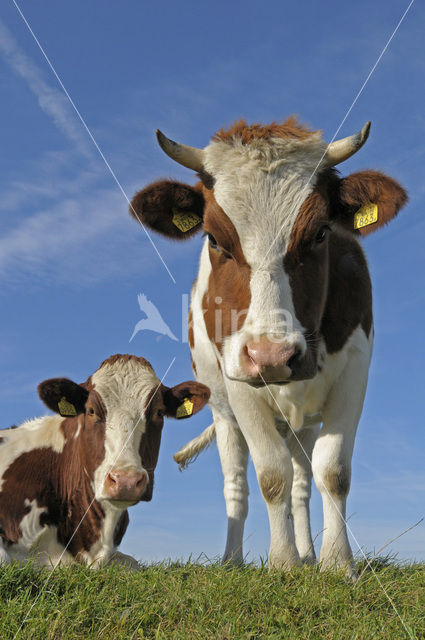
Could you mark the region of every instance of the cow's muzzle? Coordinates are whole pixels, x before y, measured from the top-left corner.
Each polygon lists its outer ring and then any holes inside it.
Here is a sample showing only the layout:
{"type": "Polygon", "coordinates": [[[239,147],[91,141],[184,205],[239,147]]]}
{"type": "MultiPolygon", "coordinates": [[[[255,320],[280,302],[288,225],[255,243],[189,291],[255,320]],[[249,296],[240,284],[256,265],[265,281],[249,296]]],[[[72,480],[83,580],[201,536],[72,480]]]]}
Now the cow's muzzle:
{"type": "Polygon", "coordinates": [[[242,351],[241,360],[241,365],[244,372],[250,380],[252,384],[279,383],[289,382],[294,371],[302,355],[302,349],[300,345],[281,342],[276,342],[270,341],[266,336],[254,341],[247,342],[242,351]]]}
{"type": "Polygon", "coordinates": [[[136,471],[131,471],[111,470],[106,477],[104,485],[107,496],[110,500],[122,502],[134,503],[139,501],[145,491],[149,481],[148,473],[144,470],[140,472],[136,471]]]}

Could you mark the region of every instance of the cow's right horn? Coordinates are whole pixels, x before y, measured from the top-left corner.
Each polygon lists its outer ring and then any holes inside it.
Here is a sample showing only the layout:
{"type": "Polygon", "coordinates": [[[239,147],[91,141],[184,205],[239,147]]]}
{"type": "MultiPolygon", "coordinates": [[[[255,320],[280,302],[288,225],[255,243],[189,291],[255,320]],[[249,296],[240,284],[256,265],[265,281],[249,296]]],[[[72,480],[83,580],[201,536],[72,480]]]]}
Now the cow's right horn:
{"type": "Polygon", "coordinates": [[[334,166],[346,160],[357,152],[365,143],[368,137],[371,123],[367,122],[359,132],[350,136],[330,143],[327,149],[325,159],[327,166],[334,166]]]}
{"type": "Polygon", "coordinates": [[[203,166],[203,150],[177,143],[172,140],[167,138],[160,130],[156,130],[157,139],[160,146],[165,153],[176,162],[188,168],[198,172],[202,170],[203,166]]]}

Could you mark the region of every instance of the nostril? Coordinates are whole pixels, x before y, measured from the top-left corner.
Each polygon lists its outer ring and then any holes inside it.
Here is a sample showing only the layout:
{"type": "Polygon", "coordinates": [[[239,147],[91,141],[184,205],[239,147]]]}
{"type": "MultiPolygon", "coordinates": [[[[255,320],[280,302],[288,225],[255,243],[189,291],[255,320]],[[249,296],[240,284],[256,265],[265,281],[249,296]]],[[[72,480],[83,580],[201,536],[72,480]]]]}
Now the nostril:
{"type": "Polygon", "coordinates": [[[297,348],[294,353],[287,362],[285,366],[288,366],[292,371],[296,365],[301,358],[301,349],[297,348]]]}
{"type": "Polygon", "coordinates": [[[145,484],[146,477],[143,475],[137,480],[136,487],[139,488],[145,484]]]}
{"type": "Polygon", "coordinates": [[[117,484],[117,480],[115,474],[111,473],[109,473],[108,476],[108,481],[112,484],[117,484]]]}

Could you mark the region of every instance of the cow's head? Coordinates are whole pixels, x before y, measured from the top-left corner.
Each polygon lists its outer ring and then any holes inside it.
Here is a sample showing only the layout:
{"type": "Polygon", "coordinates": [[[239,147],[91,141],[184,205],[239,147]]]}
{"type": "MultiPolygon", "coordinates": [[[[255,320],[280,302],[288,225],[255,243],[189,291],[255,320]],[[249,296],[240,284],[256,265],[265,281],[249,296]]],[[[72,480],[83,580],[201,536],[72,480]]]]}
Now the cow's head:
{"type": "Polygon", "coordinates": [[[44,403],[52,410],[78,423],[71,437],[78,439],[79,459],[92,483],[96,499],[100,501],[107,501],[119,508],[127,507],[141,500],[150,500],[152,496],[154,473],[158,458],[164,417],[186,418],[198,412],[209,400],[209,389],[204,385],[189,380],[171,388],[161,384],[149,363],[141,357],[117,354],[104,361],[96,372],[83,385],[64,378],[49,379],[39,385],[39,394],[44,403]]]}
{"type": "MultiPolygon", "coordinates": [[[[352,286],[349,274],[358,271],[360,281],[364,276],[365,265],[356,236],[375,230],[394,217],[407,198],[405,191],[392,179],[375,171],[364,171],[341,178],[333,167],[361,149],[368,136],[370,122],[357,134],[326,145],[319,131],[311,131],[291,117],[285,123],[266,126],[238,122],[229,130],[220,130],[203,151],[175,143],[158,131],[158,141],[164,151],[177,162],[196,171],[201,179],[194,187],[171,181],[161,181],[150,185],[136,195],[130,208],[132,215],[158,232],[176,239],[186,239],[203,228],[207,236],[211,272],[203,303],[207,332],[222,356],[227,377],[259,385],[269,382],[282,383],[314,377],[318,367],[318,346],[323,335],[329,294],[333,279],[346,277],[347,287],[352,286]]],[[[340,341],[329,339],[328,351],[336,350],[340,341]]]]}

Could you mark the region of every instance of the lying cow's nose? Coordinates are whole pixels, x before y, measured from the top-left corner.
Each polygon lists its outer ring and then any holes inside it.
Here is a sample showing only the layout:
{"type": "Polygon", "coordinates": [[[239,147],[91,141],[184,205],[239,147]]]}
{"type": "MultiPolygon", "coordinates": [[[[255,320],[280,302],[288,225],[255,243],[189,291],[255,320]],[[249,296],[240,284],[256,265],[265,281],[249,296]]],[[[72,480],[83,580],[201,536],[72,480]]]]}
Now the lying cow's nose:
{"type": "Polygon", "coordinates": [[[109,497],[116,500],[127,501],[134,501],[140,499],[148,483],[148,474],[144,469],[142,472],[132,471],[111,470],[108,474],[105,480],[105,487],[109,497]]]}
{"type": "Polygon", "coordinates": [[[243,369],[248,376],[257,378],[262,376],[267,381],[275,379],[283,381],[290,377],[297,361],[301,358],[301,348],[297,345],[289,345],[283,342],[281,343],[272,342],[266,337],[254,341],[248,342],[245,346],[241,360],[243,369]]]}

